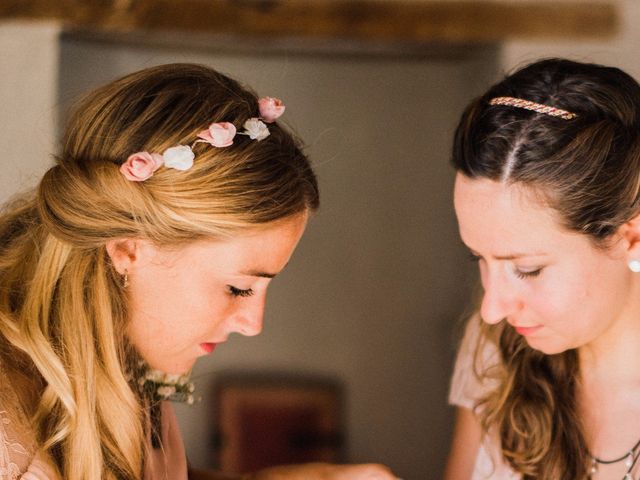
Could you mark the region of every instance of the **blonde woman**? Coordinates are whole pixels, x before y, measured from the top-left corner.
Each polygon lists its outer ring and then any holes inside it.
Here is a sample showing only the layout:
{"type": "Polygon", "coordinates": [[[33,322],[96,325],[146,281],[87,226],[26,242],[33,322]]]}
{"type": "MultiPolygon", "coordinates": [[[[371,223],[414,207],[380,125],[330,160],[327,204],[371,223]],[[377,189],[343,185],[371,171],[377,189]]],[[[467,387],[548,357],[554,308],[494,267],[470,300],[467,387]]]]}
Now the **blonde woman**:
{"type": "Polygon", "coordinates": [[[449,480],[511,479],[632,480],[640,476],[640,173],[640,85],[620,69],[551,58],[527,66],[490,88],[483,96],[473,101],[461,118],[454,141],[453,162],[457,172],[454,197],[461,238],[479,265],[483,294],[478,311],[469,322],[456,367],[449,400],[459,408],[453,444],[445,477],[449,480]]]}
{"type": "MultiPolygon", "coordinates": [[[[170,400],[191,401],[192,387],[185,375],[199,357],[210,354],[232,334],[253,335],[260,333],[268,283],[284,268],[303,233],[310,213],[318,207],[317,182],[308,162],[293,139],[276,121],[285,108],[277,98],[259,98],[231,79],[203,66],[177,64],[151,68],[125,77],[93,92],[82,101],[69,121],[56,164],[47,171],[36,190],[8,205],[0,219],[0,479],[55,480],[223,478],[204,472],[190,472],[170,400]]],[[[388,469],[377,465],[336,466],[317,464],[272,469],[246,477],[260,479],[393,479],[388,469]]]]}

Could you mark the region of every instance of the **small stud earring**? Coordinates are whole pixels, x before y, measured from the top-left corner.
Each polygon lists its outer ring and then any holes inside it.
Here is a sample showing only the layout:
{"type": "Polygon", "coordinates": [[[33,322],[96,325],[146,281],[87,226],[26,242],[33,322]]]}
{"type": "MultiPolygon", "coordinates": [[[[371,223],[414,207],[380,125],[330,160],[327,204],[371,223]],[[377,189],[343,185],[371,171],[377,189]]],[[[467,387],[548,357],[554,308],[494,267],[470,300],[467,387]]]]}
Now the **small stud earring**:
{"type": "MultiPolygon", "coordinates": [[[[129,286],[128,270],[126,269],[124,270],[123,281],[123,287],[126,288],[129,286]]],[[[640,267],[640,262],[638,262],[639,264],[639,269],[640,267]]]]}
{"type": "Polygon", "coordinates": [[[633,272],[638,273],[640,272],[640,260],[630,260],[628,264],[629,269],[633,272]]]}

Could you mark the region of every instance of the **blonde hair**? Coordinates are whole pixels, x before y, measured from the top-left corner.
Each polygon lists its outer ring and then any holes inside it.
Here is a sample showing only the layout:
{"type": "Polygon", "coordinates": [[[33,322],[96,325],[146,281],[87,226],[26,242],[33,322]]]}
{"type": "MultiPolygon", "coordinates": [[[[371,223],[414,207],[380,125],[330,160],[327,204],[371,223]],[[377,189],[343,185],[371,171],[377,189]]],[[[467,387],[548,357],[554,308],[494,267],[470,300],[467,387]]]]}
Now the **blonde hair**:
{"type": "Polygon", "coordinates": [[[201,65],[176,64],[150,68],[124,77],[91,93],[81,102],[70,119],[55,166],[45,174],[36,192],[9,206],[0,220],[0,331],[5,340],[0,352],[15,375],[35,376],[43,394],[32,413],[40,443],[51,453],[66,480],[141,478],[145,460],[145,437],[148,433],[146,405],[128,377],[136,357],[123,333],[128,318],[126,293],[105,249],[106,241],[117,238],[145,238],[159,245],[175,245],[201,238],[221,238],[318,207],[318,185],[310,165],[293,136],[276,123],[269,125],[270,136],[260,142],[238,135],[230,148],[215,148],[201,143],[194,146],[195,164],[188,172],[162,168],[144,182],[127,182],[118,169],[130,154],[140,151],[160,152],[171,146],[192,143],[199,131],[216,121],[232,122],[239,127],[248,119],[259,115],[256,96],[232,79],[201,65]]]}

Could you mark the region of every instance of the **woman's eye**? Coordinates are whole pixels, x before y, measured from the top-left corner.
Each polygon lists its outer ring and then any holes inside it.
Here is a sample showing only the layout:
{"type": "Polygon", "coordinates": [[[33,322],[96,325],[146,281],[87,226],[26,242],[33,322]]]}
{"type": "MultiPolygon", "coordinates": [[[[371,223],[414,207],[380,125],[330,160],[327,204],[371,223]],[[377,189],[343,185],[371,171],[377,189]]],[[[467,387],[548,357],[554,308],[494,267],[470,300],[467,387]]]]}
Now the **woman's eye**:
{"type": "Polygon", "coordinates": [[[236,287],[229,285],[229,290],[232,296],[237,297],[249,297],[253,295],[254,293],[252,289],[240,289],[236,287]]]}
{"type": "Polygon", "coordinates": [[[543,268],[541,268],[534,270],[524,271],[516,269],[515,272],[517,277],[521,279],[533,278],[538,276],[541,272],[543,268]]]}

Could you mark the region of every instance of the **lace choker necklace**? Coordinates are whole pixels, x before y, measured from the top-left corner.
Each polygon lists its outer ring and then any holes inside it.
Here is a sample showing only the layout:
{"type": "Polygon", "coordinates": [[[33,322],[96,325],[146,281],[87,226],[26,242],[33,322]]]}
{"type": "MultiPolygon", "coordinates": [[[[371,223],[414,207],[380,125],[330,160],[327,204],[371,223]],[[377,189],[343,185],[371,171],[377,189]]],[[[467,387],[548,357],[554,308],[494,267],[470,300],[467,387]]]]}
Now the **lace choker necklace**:
{"type": "Polygon", "coordinates": [[[166,400],[185,403],[191,406],[195,401],[194,394],[195,388],[194,383],[190,381],[190,374],[168,374],[159,370],[151,369],[145,364],[137,377],[138,384],[145,396],[154,401],[161,401],[166,400]]]}
{"type": "Polygon", "coordinates": [[[134,381],[142,398],[146,399],[150,423],[150,433],[152,448],[157,449],[161,448],[162,440],[162,426],[161,401],[181,402],[191,405],[195,402],[194,394],[195,386],[190,380],[190,372],[186,374],[168,374],[159,370],[153,369],[143,360],[139,360],[134,375],[134,381]]]}

